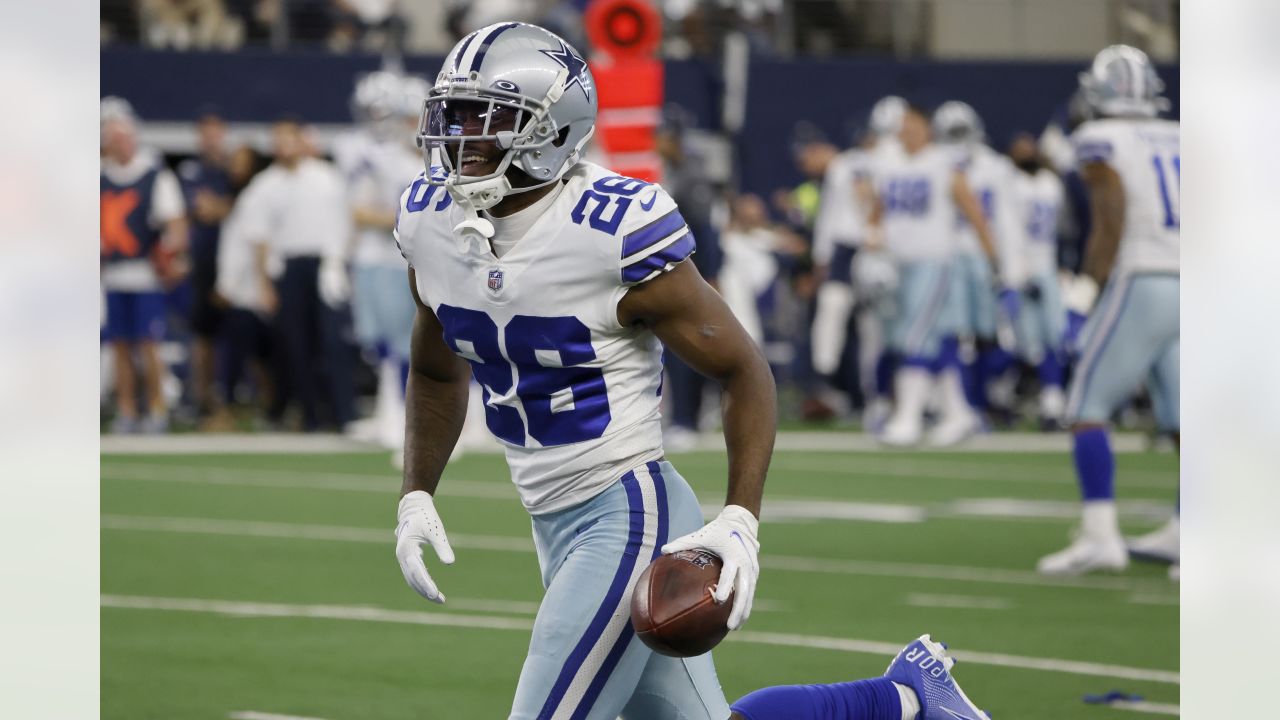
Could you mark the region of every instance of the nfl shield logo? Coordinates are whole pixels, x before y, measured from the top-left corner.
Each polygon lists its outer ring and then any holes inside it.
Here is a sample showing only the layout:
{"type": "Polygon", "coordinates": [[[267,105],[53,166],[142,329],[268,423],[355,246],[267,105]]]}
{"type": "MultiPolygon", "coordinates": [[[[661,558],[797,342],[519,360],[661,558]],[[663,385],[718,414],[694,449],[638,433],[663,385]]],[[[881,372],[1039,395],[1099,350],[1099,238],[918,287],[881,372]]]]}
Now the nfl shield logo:
{"type": "Polygon", "coordinates": [[[497,293],[501,291],[503,287],[504,272],[500,269],[490,269],[488,273],[487,285],[490,291],[497,293]]]}

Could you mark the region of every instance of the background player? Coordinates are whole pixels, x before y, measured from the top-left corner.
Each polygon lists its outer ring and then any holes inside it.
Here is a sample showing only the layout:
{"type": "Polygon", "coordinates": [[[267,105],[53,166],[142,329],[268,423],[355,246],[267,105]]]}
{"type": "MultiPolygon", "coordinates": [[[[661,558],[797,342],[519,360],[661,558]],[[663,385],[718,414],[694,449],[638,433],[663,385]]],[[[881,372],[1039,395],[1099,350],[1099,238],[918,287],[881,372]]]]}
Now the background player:
{"type": "MultiPolygon", "coordinates": [[[[673,201],[658,187],[578,160],[595,127],[596,103],[592,75],[579,55],[561,39],[535,26],[503,22],[468,35],[448,56],[425,107],[422,138],[429,168],[404,194],[396,229],[418,303],[408,390],[404,487],[398,515],[397,556],[408,583],[428,600],[445,601],[422,562],[421,545],[430,542],[443,562],[454,560],[432,497],[463,422],[470,373],[484,387],[486,422],[505,448],[513,480],[530,515],[546,590],[513,703],[511,718],[730,718],[709,654],[688,660],[658,656],[634,639],[628,613],[630,590],[642,570],[660,552],[703,547],[725,560],[714,598],[723,603],[734,593],[729,628],[737,629],[749,616],[758,570],[757,518],[775,431],[776,402],[771,374],[761,352],[688,260],[695,242],[673,201]],[[658,411],[662,345],[721,384],[730,479],[726,508],[705,527],[693,491],[663,455],[658,411]],[[435,149],[443,166],[430,165],[435,149]]],[[[923,638],[904,649],[886,678],[811,688],[773,688],[753,693],[734,706],[737,717],[755,720],[790,718],[934,719],[984,717],[955,686],[943,648],[923,638]]]]}
{"type": "MultiPolygon", "coordinates": [[[[1066,413],[1073,435],[1073,454],[1084,502],[1081,534],[1068,548],[1040,559],[1038,569],[1045,574],[1076,574],[1094,570],[1119,570],[1127,566],[1128,557],[1117,519],[1114,492],[1115,464],[1106,426],[1112,414],[1150,376],[1160,388],[1158,425],[1179,440],[1179,224],[1180,124],[1156,117],[1168,103],[1159,95],[1164,87],[1145,53],[1119,44],[1100,51],[1089,71],[1080,76],[1081,89],[1100,118],[1082,124],[1074,134],[1078,163],[1090,192],[1093,220],[1083,268],[1065,299],[1071,312],[1091,314],[1081,337],[1081,357],[1070,386],[1066,413]],[[1092,303],[1102,285],[1106,287],[1095,309],[1092,303]]],[[[1139,545],[1166,545],[1177,560],[1177,517],[1139,545]]]]}
{"type": "Polygon", "coordinates": [[[1023,286],[1020,308],[1015,324],[1020,358],[1036,369],[1039,382],[1039,418],[1043,430],[1059,429],[1064,408],[1062,340],[1065,314],[1061,301],[1058,274],[1058,225],[1065,194],[1062,183],[1055,173],[1043,166],[1035,140],[1031,135],[1021,134],[1011,143],[1009,155],[1018,170],[1013,184],[1020,251],[1027,279],[1023,286]]]}
{"type": "Polygon", "coordinates": [[[976,230],[989,262],[995,262],[995,249],[982,211],[954,154],[931,143],[929,116],[919,107],[909,105],[904,114],[900,134],[901,148],[877,155],[872,175],[876,199],[869,222],[880,237],[879,241],[899,263],[900,281],[889,332],[889,344],[902,358],[894,380],[894,411],[880,438],[892,446],[917,444],[923,432],[925,407],[936,384],[942,416],[930,433],[930,443],[941,446],[955,443],[976,429],[978,422],[965,397],[959,374],[952,283],[956,250],[955,217],[962,214],[976,230]]]}
{"type": "Polygon", "coordinates": [[[176,257],[187,249],[187,226],[181,190],[177,180],[154,151],[138,147],[136,118],[127,101],[109,96],[101,102],[102,163],[100,188],[102,281],[106,306],[105,340],[111,345],[117,406],[112,432],[164,432],[168,426],[168,411],[161,386],[165,370],[158,353],[158,343],[165,338],[166,287],[180,279],[182,268],[176,257]],[[138,409],[137,360],[141,360],[146,416],[142,417],[138,409]]]}

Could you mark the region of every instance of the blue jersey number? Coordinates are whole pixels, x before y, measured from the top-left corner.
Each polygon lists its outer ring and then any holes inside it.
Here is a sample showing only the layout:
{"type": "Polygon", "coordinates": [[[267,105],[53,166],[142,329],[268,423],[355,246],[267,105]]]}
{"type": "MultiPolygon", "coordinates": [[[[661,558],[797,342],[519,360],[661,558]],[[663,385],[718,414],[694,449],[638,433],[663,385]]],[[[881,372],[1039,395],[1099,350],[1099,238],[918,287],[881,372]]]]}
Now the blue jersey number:
{"type": "Polygon", "coordinates": [[[1159,155],[1153,156],[1152,160],[1158,181],[1165,216],[1164,221],[1164,228],[1177,229],[1180,225],[1180,154],[1175,154],[1167,161],[1159,155]],[[1172,169],[1172,177],[1168,176],[1172,169]]]}
{"type": "Polygon", "coordinates": [[[617,233],[624,216],[631,204],[632,197],[650,184],[641,180],[620,176],[610,176],[597,180],[591,188],[585,191],[571,213],[571,218],[575,224],[582,224],[585,219],[591,228],[613,235],[617,233]],[[606,211],[610,212],[606,218],[606,211]]]}
{"type": "MultiPolygon", "coordinates": [[[[405,206],[409,212],[418,212],[426,208],[431,202],[438,190],[442,190],[441,186],[429,184],[424,177],[419,177],[411,184],[405,206]]],[[[450,205],[452,200],[448,192],[440,192],[441,197],[434,206],[434,211],[442,211],[450,205]]]]}
{"type": "Polygon", "coordinates": [[[437,310],[448,346],[471,363],[474,376],[483,388],[487,423],[492,434],[514,445],[525,445],[526,434],[545,446],[562,445],[601,437],[612,418],[602,369],[585,365],[596,359],[589,328],[574,316],[546,317],[517,315],[502,329],[484,312],[442,305],[437,310]],[[491,403],[491,397],[511,395],[513,384],[526,418],[512,405],[491,403]]]}
{"type": "Polygon", "coordinates": [[[887,214],[923,215],[928,212],[930,191],[929,180],[922,178],[907,178],[905,179],[893,179],[886,186],[883,199],[884,209],[887,214]]]}

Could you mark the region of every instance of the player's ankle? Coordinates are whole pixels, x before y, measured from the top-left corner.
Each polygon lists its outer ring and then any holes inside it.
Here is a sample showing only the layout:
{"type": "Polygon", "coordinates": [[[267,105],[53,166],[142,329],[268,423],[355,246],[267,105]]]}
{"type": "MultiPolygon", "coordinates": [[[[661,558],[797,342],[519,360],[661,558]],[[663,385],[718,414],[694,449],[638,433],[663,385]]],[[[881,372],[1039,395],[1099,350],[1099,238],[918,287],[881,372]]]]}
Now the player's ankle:
{"type": "Polygon", "coordinates": [[[920,713],[921,709],[919,699],[915,691],[911,687],[895,682],[894,685],[898,692],[902,710],[902,720],[916,720],[920,713]]]}

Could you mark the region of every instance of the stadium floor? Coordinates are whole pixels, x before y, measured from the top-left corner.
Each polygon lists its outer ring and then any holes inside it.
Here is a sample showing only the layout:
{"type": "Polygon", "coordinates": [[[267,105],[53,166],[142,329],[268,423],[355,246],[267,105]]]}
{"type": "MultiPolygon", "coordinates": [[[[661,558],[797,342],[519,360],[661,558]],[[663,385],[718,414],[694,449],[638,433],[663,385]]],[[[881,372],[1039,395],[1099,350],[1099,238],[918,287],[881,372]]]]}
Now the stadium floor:
{"type": "MultiPolygon", "coordinates": [[[[449,466],[437,501],[459,559],[453,567],[427,562],[450,602],[443,607],[425,603],[403,584],[392,551],[397,478],[384,452],[307,451],[260,453],[117,453],[106,439],[102,461],[102,718],[370,719],[506,717],[541,588],[527,522],[499,455],[474,453],[449,466]]],[[[763,570],[752,620],[715,651],[720,679],[730,700],[764,685],[842,681],[881,674],[896,649],[924,631],[949,643],[960,661],[956,675],[971,697],[998,718],[1121,718],[1138,714],[1178,715],[1178,591],[1159,566],[1135,565],[1125,574],[1054,580],[1033,573],[1035,559],[1064,545],[1074,524],[1076,492],[1069,461],[1060,451],[911,452],[780,450],[770,475],[762,533],[763,570]],[[1087,705],[1082,696],[1117,690],[1146,698],[1124,706],[1087,705]]],[[[1177,488],[1177,458],[1169,453],[1126,453],[1117,460],[1122,522],[1130,533],[1152,529],[1166,517],[1177,488]]],[[[723,497],[725,463],[721,452],[707,451],[670,456],[710,509],[723,497]]]]}

